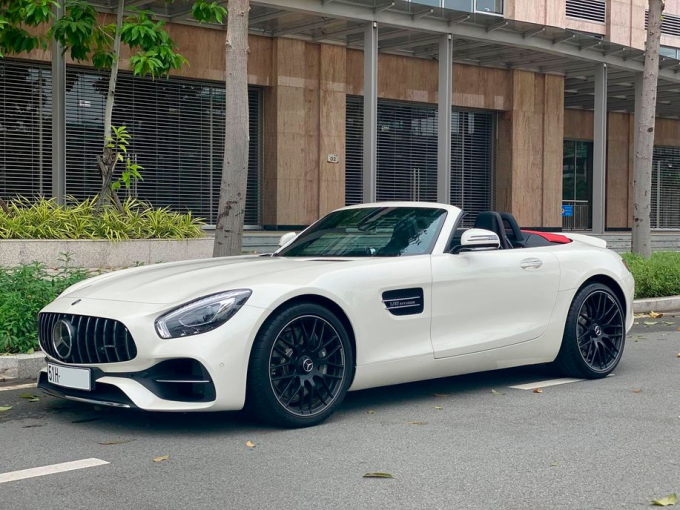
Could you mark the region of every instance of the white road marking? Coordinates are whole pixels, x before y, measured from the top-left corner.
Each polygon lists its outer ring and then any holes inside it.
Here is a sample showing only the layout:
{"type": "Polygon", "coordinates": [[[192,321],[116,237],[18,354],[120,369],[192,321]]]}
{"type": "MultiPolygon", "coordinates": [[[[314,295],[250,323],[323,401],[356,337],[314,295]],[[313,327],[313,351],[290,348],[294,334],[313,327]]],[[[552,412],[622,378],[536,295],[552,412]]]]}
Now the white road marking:
{"type": "Polygon", "coordinates": [[[35,383],[25,383],[23,384],[14,385],[8,386],[0,386],[0,391],[6,391],[22,389],[30,388],[34,388],[38,385],[35,383]]]}
{"type": "Polygon", "coordinates": [[[542,388],[564,384],[573,383],[577,382],[584,381],[584,379],[572,378],[561,378],[552,380],[542,381],[521,385],[509,386],[513,389],[526,390],[532,390],[538,388],[542,388]]]}
{"type": "Polygon", "coordinates": [[[80,460],[45,466],[41,467],[22,470],[0,474],[0,484],[8,482],[42,476],[97,466],[109,464],[109,462],[94,458],[80,460]]]}

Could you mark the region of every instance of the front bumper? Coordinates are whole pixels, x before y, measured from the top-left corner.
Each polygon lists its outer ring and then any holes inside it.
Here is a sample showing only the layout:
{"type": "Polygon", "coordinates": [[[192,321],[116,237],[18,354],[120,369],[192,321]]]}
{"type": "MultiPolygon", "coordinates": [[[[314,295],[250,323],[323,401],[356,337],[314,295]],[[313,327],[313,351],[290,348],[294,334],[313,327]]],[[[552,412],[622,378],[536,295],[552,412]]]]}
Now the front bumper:
{"type": "Polygon", "coordinates": [[[47,312],[77,314],[118,320],[128,328],[136,344],[137,354],[131,361],[95,364],[69,364],[47,356],[50,362],[67,366],[92,368],[93,391],[74,390],[48,383],[46,370],[41,371],[37,383],[44,392],[60,397],[118,407],[126,407],[154,411],[196,411],[241,410],[245,402],[248,361],[254,338],[268,312],[264,309],[245,305],[224,325],[210,332],[190,337],[164,340],[157,336],[154,326],[154,320],[168,309],[167,305],[160,305],[83,299],[73,306],[73,297],[57,299],[42,311],[47,312]]]}

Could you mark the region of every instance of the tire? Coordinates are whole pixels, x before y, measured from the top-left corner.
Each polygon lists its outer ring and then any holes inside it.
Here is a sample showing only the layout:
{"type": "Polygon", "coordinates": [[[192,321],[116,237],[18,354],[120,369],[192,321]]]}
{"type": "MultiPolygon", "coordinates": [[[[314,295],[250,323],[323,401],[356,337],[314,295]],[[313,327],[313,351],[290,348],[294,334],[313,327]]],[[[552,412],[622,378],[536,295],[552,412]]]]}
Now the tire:
{"type": "Polygon", "coordinates": [[[354,358],[347,331],[337,316],[325,307],[312,303],[298,303],[276,312],[267,319],[257,335],[251,353],[248,372],[246,407],[260,420],[276,426],[295,428],[317,425],[329,418],[342,402],[351,383],[354,371],[354,358]]]}
{"type": "Polygon", "coordinates": [[[576,294],[568,313],[561,347],[555,362],[556,367],[563,373],[571,377],[591,379],[605,378],[616,368],[622,356],[625,344],[625,310],[612,290],[604,284],[595,283],[587,285],[576,294]]]}

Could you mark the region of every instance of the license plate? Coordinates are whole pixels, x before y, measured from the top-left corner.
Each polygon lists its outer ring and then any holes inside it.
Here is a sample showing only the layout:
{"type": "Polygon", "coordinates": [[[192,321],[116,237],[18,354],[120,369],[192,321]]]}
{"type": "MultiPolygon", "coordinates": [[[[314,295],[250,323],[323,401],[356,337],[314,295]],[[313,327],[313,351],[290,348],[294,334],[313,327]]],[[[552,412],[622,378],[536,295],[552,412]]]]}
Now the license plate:
{"type": "Polygon", "coordinates": [[[91,378],[90,369],[84,368],[76,368],[48,363],[47,370],[47,378],[49,383],[64,387],[83,390],[87,391],[91,391],[91,378]]]}

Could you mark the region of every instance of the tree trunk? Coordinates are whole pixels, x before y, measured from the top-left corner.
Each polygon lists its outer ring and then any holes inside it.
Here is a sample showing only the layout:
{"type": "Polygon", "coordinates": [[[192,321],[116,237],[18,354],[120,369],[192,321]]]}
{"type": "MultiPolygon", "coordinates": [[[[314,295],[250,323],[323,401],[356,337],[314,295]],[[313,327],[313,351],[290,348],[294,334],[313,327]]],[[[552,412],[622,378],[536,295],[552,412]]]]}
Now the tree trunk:
{"type": "Polygon", "coordinates": [[[249,0],[228,0],[228,10],[226,44],[226,61],[225,142],[223,166],[213,256],[241,255],[242,250],[242,238],[245,208],[249,142],[247,73],[248,47],[248,22],[249,0]]]}
{"type": "Polygon", "coordinates": [[[107,146],[109,143],[112,133],[112,117],[120,56],[121,34],[125,5],[125,0],[118,0],[116,24],[116,29],[113,47],[114,59],[110,73],[108,90],[104,116],[104,144],[102,157],[98,157],[98,163],[102,179],[102,186],[97,203],[97,209],[104,207],[110,206],[112,201],[116,208],[120,210],[119,206],[120,202],[114,190],[112,190],[111,186],[116,159],[112,149],[107,146]]]}
{"type": "Polygon", "coordinates": [[[651,257],[651,187],[657,90],[659,67],[659,55],[662,15],[665,6],[663,0],[649,0],[649,16],[641,97],[640,118],[635,118],[637,134],[633,175],[633,214],[632,237],[632,252],[647,258],[651,257]]]}

